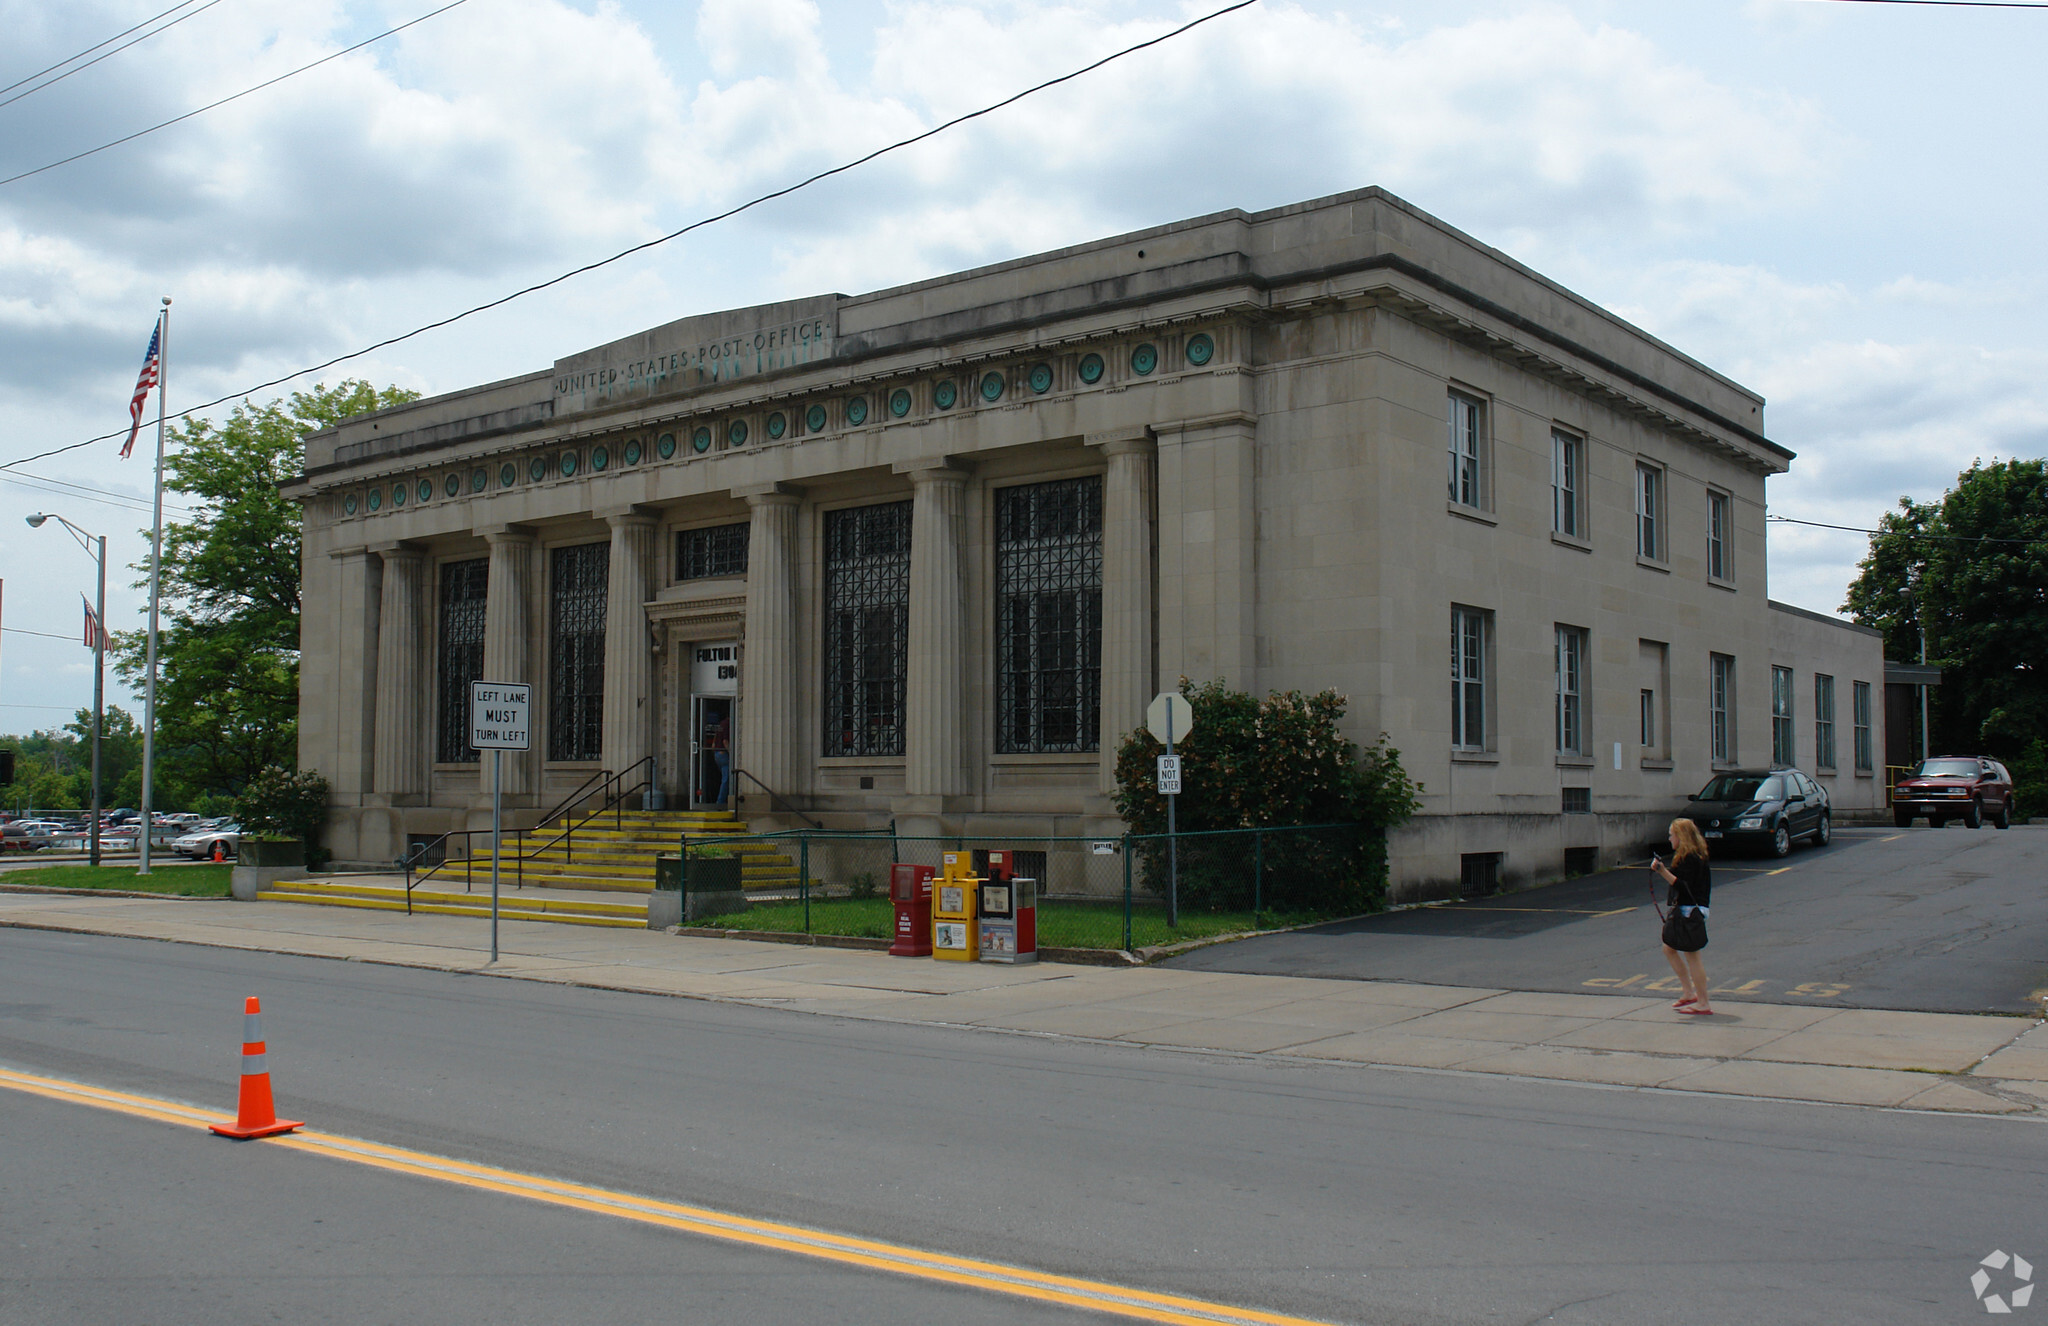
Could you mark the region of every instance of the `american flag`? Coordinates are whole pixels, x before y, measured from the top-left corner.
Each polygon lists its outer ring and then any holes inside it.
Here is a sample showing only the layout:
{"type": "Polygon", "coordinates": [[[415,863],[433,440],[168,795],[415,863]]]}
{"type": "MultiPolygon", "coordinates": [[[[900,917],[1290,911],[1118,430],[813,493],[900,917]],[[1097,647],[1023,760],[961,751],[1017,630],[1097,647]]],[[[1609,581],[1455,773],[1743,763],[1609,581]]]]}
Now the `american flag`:
{"type": "Polygon", "coordinates": [[[110,646],[110,640],[106,637],[104,627],[97,616],[90,601],[81,594],[84,610],[84,619],[83,642],[86,648],[91,649],[103,646],[110,646]]]}
{"type": "Polygon", "coordinates": [[[153,332],[130,404],[131,431],[119,455],[124,459],[130,455],[140,427],[143,408],[149,391],[159,383],[161,319],[153,332]]]}

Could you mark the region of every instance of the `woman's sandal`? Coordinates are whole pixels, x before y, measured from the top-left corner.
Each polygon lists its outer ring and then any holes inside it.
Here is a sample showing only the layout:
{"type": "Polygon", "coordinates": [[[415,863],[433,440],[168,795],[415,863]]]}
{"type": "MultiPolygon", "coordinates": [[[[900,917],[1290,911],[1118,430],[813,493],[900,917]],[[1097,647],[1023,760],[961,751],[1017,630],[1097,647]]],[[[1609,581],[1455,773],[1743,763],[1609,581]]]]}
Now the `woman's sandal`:
{"type": "Polygon", "coordinates": [[[1703,1008],[1695,1006],[1688,1006],[1678,1009],[1679,1012],[1691,1015],[1695,1015],[1710,1016],[1714,1014],[1712,1008],[1703,1008]]]}
{"type": "Polygon", "coordinates": [[[1686,997],[1674,1002],[1672,1006],[1675,1009],[1682,1010],[1697,1002],[1697,997],[1686,997]]]}

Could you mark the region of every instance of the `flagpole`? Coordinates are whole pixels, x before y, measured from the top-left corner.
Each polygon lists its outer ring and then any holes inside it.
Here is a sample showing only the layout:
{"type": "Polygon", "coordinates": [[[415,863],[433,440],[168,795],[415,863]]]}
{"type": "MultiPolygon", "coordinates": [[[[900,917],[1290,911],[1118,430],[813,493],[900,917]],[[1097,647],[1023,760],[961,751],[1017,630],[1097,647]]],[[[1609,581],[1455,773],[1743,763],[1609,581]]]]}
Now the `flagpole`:
{"type": "Polygon", "coordinates": [[[158,412],[146,662],[144,737],[139,836],[139,875],[151,874],[152,797],[154,766],[155,707],[157,683],[161,552],[162,548],[163,470],[166,442],[166,411],[169,310],[172,298],[164,296],[158,330],[158,412]]]}
{"type": "Polygon", "coordinates": [[[104,721],[104,658],[106,639],[104,598],[106,577],[106,538],[102,534],[98,539],[98,579],[94,643],[95,667],[91,786],[92,812],[89,863],[96,868],[102,864],[102,733],[104,721]]]}

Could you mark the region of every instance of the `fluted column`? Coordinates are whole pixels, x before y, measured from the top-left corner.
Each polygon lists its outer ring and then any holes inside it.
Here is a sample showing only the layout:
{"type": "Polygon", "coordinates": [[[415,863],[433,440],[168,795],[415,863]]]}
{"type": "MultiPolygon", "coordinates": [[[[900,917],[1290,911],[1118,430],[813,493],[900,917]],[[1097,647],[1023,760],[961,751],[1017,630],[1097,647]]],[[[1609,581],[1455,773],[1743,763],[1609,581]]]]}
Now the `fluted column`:
{"type": "Polygon", "coordinates": [[[969,791],[964,758],[967,624],[963,548],[966,473],[949,467],[913,471],[914,494],[909,580],[905,793],[912,797],[942,797],[969,791]]]}
{"type": "Polygon", "coordinates": [[[656,518],[635,511],[608,515],[611,533],[608,573],[604,674],[602,758],[605,768],[622,773],[653,752],[653,716],[654,712],[652,643],[644,604],[650,599],[656,518]]]}
{"type": "Polygon", "coordinates": [[[428,750],[427,711],[430,687],[427,672],[426,625],[426,583],[428,560],[423,552],[394,544],[377,547],[383,567],[377,655],[374,791],[395,799],[420,796],[427,791],[428,750]]]}
{"type": "MultiPolygon", "coordinates": [[[[537,541],[533,532],[509,526],[482,530],[490,546],[488,571],[483,681],[537,683],[533,661],[535,568],[537,541]]],[[[537,748],[522,752],[507,752],[504,757],[502,790],[508,796],[524,796],[536,788],[537,748]]]]}
{"type": "Polygon", "coordinates": [[[1100,704],[1100,789],[1114,792],[1117,747],[1125,735],[1139,727],[1156,684],[1153,636],[1154,523],[1153,512],[1157,446],[1147,433],[1113,438],[1099,444],[1108,462],[1104,489],[1100,704]]]}
{"type": "MultiPolygon", "coordinates": [[[[799,498],[789,493],[774,491],[747,495],[751,508],[743,650],[741,711],[736,759],[751,775],[786,798],[801,790],[799,751],[802,708],[798,691],[798,652],[796,550],[799,498]]],[[[734,793],[760,806],[759,788],[736,779],[734,793]]]]}

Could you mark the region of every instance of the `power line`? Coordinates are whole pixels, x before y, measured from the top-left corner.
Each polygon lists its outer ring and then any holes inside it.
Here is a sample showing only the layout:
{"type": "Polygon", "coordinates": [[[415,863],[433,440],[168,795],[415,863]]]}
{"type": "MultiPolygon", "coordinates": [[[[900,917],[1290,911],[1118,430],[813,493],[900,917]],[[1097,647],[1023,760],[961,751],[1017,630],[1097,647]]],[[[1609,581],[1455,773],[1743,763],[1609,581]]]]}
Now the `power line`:
{"type": "MultiPolygon", "coordinates": [[[[935,136],[968,121],[991,114],[1039,92],[1083,76],[1124,57],[1166,42],[1213,20],[1255,4],[1259,0],[1239,0],[1159,36],[1135,44],[1068,73],[1043,82],[991,104],[874,151],[675,230],[503,296],[322,362],[237,391],[168,416],[175,420],[313,374],[501,306],[676,239],[691,232],[736,215],[935,136]]],[[[125,435],[123,430],[80,441],[0,465],[1,471],[125,435]]]]}
{"type": "MultiPolygon", "coordinates": [[[[0,473],[0,483],[6,483],[58,496],[141,513],[148,513],[151,509],[150,502],[142,499],[132,499],[105,489],[96,489],[34,475],[16,478],[16,473],[0,473]]],[[[190,517],[193,511],[166,503],[165,513],[190,517]]]]}
{"type": "Polygon", "coordinates": [[[194,0],[180,0],[177,4],[81,51],[1,88],[0,93],[9,92],[87,55],[194,2],[194,0]]]}
{"type": "Polygon", "coordinates": [[[2048,544],[2048,539],[2018,539],[1988,536],[1957,535],[1902,529],[1876,529],[1825,523],[1772,514],[1766,517],[1768,523],[1781,523],[1882,537],[1914,538],[1956,542],[1996,543],[2029,546],[2048,544]]]}
{"type": "MultiPolygon", "coordinates": [[[[94,65],[107,58],[160,33],[175,25],[195,16],[221,2],[221,0],[208,0],[205,4],[166,23],[92,59],[68,69],[54,77],[0,101],[0,107],[4,107],[47,88],[64,79],[94,65]]],[[[99,48],[97,46],[50,67],[50,68],[1,90],[0,92],[7,92],[54,70],[99,48]]],[[[172,8],[163,12],[167,14],[192,2],[192,0],[182,0],[181,4],[172,8]]],[[[128,34],[125,32],[107,40],[112,41],[128,34]]],[[[150,19],[136,27],[145,26],[156,19],[150,19]]],[[[126,32],[134,32],[137,28],[131,28],[126,32]]],[[[107,41],[99,44],[106,45],[107,41]]],[[[161,13],[158,18],[164,17],[161,13]]]]}
{"type": "Polygon", "coordinates": [[[428,13],[293,70],[183,114],[115,140],[0,180],[1,187],[82,159],[151,134],[275,85],[398,33],[467,2],[466,0],[451,1],[428,13]]]}
{"type": "Polygon", "coordinates": [[[2039,9],[2048,8],[2048,3],[2042,3],[2038,0],[1835,0],[1841,3],[1883,4],[1894,5],[1912,5],[1928,7],[1959,7],[2005,9],[2039,9]]]}
{"type": "Polygon", "coordinates": [[[69,635],[50,633],[9,626],[0,626],[0,630],[8,633],[21,634],[68,641],[77,641],[81,639],[81,635],[69,635]]]}

